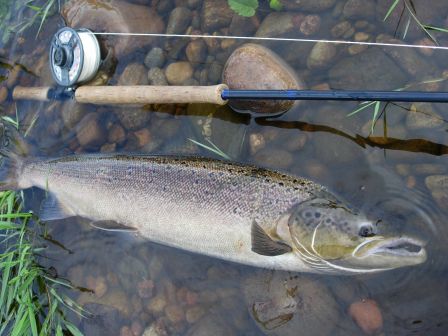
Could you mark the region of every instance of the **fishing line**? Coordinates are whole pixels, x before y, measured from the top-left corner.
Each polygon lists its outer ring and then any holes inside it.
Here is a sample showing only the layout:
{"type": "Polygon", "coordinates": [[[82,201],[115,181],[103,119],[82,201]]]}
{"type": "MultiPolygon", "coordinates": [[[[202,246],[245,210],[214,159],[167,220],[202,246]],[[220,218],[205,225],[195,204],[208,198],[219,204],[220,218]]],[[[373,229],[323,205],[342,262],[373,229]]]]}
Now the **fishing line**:
{"type": "Polygon", "coordinates": [[[448,47],[442,46],[430,46],[424,45],[404,44],[384,43],[378,42],[352,41],[338,40],[316,39],[290,38],[264,37],[237,36],[215,35],[187,34],[175,34],[153,33],[131,33],[109,32],[92,32],[90,34],[108,36],[123,36],[146,37],[158,37],[181,38],[193,38],[216,39],[228,39],[245,40],[268,41],[298,42],[315,43],[322,42],[320,43],[337,44],[356,45],[375,46],[396,47],[439,50],[448,50],[448,47]]]}

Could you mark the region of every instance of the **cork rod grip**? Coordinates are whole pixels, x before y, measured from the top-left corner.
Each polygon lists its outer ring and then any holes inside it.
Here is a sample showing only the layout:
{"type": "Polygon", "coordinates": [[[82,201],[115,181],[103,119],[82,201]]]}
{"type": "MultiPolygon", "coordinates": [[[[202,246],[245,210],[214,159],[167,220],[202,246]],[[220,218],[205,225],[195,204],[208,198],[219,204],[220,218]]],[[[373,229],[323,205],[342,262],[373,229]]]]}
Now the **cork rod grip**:
{"type": "Polygon", "coordinates": [[[223,84],[212,86],[82,86],[76,89],[75,94],[76,101],[81,103],[102,104],[147,104],[156,103],[160,104],[179,103],[209,103],[223,105],[228,101],[221,99],[222,91],[228,89],[227,85],[223,84]]]}
{"type": "Polygon", "coordinates": [[[13,99],[16,100],[29,100],[48,101],[48,93],[50,89],[50,87],[24,87],[18,86],[14,88],[13,93],[13,99]]]}

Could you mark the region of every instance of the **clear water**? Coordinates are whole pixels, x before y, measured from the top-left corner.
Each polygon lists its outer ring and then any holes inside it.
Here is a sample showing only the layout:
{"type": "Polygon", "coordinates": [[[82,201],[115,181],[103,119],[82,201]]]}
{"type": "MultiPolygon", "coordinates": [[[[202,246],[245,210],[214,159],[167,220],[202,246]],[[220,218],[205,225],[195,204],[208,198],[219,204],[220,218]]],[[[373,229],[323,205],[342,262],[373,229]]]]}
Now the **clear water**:
{"type": "MultiPolygon", "coordinates": [[[[446,187],[430,191],[424,180],[431,175],[447,175],[447,110],[445,104],[433,104],[429,107],[439,116],[437,126],[425,128],[408,127],[411,104],[382,105],[374,133],[370,134],[373,109],[363,111],[351,117],[346,116],[359,106],[349,102],[306,102],[277,118],[252,117],[236,113],[229,108],[174,106],[126,107],[126,111],[152,114],[138,129],[147,128],[151,135],[151,143],[143,149],[138,147],[132,131],[127,132],[127,138],[116,147],[117,151],[168,154],[197,154],[214,157],[213,153],[192,145],[188,137],[204,143],[204,133],[236,161],[282,170],[314,180],[339,194],[374,217],[427,240],[428,261],[421,265],[373,275],[347,277],[298,275],[330,290],[338,305],[333,318],[310,328],[294,319],[282,326],[282,334],[296,334],[298,329],[317,335],[327,334],[329,323],[332,335],[358,335],[363,333],[347,313],[351,303],[368,298],[375,300],[381,310],[384,322],[380,335],[446,335],[448,312],[447,254],[446,187]],[[260,134],[265,138],[265,147],[253,154],[250,148],[250,138],[260,134]]],[[[60,276],[68,278],[77,286],[87,288],[106,283],[107,291],[101,298],[75,291],[67,293],[80,302],[97,302],[116,308],[90,321],[74,319],[87,335],[126,334],[126,326],[140,335],[143,329],[155,323],[171,334],[276,335],[276,329],[260,331],[250,316],[251,303],[244,299],[242,283],[258,270],[161,246],[124,233],[111,233],[95,230],[81,220],[69,219],[48,224],[52,238],[66,247],[50,246],[48,252],[49,259],[42,262],[55,268],[60,276]],[[143,280],[151,280],[154,288],[150,299],[142,293],[143,280]],[[165,300],[168,308],[154,309],[155,299],[165,300]],[[195,312],[203,317],[195,322],[195,312]]],[[[107,137],[88,148],[81,147],[76,137],[77,122],[69,127],[64,126],[63,115],[82,109],[82,114],[95,113],[106,129],[118,124],[117,108],[81,106],[68,102],[34,103],[7,100],[2,107],[2,115],[17,116],[25,128],[37,114],[37,120],[29,136],[49,156],[98,151],[107,141],[107,137]]],[[[20,84],[28,86],[50,84],[45,57],[51,36],[61,25],[60,15],[54,15],[46,22],[39,38],[34,38],[37,28],[1,47],[2,64],[23,65],[19,79],[20,84]]],[[[339,47],[337,56],[324,69],[310,70],[305,66],[309,48],[303,43],[280,42],[268,45],[288,61],[309,87],[332,82],[329,69],[349,56],[347,47],[339,47]]],[[[394,15],[384,24],[382,15],[374,12],[363,18],[347,19],[356,32],[364,32],[373,37],[385,33],[401,38],[407,24],[407,15],[394,15]]],[[[185,40],[160,38],[147,47],[118,60],[109,83],[114,86],[125,67],[132,62],[142,63],[146,54],[153,46],[160,46],[168,55],[167,63],[186,59],[184,50],[185,40]]],[[[428,55],[415,52],[423,61],[412,65],[414,76],[403,71],[404,84],[414,84],[430,79],[441,78],[446,66],[446,52],[441,51],[428,55]]],[[[341,89],[395,89],[387,79],[387,68],[380,66],[369,70],[369,63],[343,75],[350,78],[353,87],[337,87],[341,89]],[[369,80],[355,74],[370,72],[369,80]]],[[[316,13],[321,19],[321,26],[314,38],[332,38],[331,29],[344,19],[340,11],[345,2],[339,0],[331,9],[316,13]]],[[[426,23],[443,27],[448,11],[442,0],[430,2],[437,10],[418,7],[426,23]]],[[[212,63],[223,65],[229,52],[218,49],[203,63],[194,65],[196,70],[209,69],[212,63]]],[[[412,20],[405,42],[414,43],[425,37],[412,20]]],[[[29,204],[38,204],[44,195],[35,189],[26,193],[29,204]]],[[[414,89],[447,90],[446,82],[428,85],[415,85],[414,89]]],[[[314,306],[314,316],[325,316],[331,305],[314,306]]],[[[271,11],[264,4],[257,13],[259,23],[271,11]]],[[[448,44],[448,34],[434,34],[442,45],[448,44]]],[[[304,36],[296,28],[286,36],[299,38],[304,36]]],[[[200,19],[202,2],[198,1],[195,11],[200,19]]],[[[1,67],[2,76],[10,77],[10,69],[1,67]]],[[[405,62],[393,61],[398,69],[405,62]]],[[[365,9],[375,2],[365,0],[365,9]]],[[[402,48],[396,48],[396,54],[406,53],[402,48]]],[[[226,34],[226,26],[219,33],[226,34]]],[[[163,16],[167,20],[169,10],[163,16]]]]}

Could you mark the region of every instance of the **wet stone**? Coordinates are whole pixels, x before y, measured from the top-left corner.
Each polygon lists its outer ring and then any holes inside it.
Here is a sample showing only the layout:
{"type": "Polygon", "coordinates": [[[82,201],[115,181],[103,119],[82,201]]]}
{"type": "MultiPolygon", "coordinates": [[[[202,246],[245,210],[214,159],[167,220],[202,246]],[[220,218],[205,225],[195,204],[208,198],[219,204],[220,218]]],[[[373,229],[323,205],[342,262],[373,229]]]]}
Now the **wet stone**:
{"type": "Polygon", "coordinates": [[[148,85],[148,80],[146,74],[146,68],[142,64],[136,63],[132,63],[126,66],[118,80],[118,85],[148,85]]]}
{"type": "Polygon", "coordinates": [[[129,130],[133,130],[144,127],[147,124],[151,117],[151,114],[146,111],[142,109],[133,108],[131,109],[122,107],[114,111],[116,115],[125,129],[129,130]]]}
{"type": "Polygon", "coordinates": [[[147,128],[143,128],[132,133],[130,137],[131,137],[134,143],[133,145],[138,148],[140,148],[146,146],[151,140],[151,133],[147,128]]]}
{"type": "Polygon", "coordinates": [[[443,189],[448,191],[448,176],[446,175],[433,175],[425,178],[425,184],[429,190],[434,191],[432,190],[443,189]]]}
{"type": "Polygon", "coordinates": [[[168,85],[168,83],[165,74],[163,70],[157,67],[153,68],[151,68],[148,72],[148,80],[151,85],[164,86],[168,85]]]}
{"type": "Polygon", "coordinates": [[[303,20],[300,25],[299,31],[302,33],[306,36],[310,36],[318,33],[319,30],[321,25],[321,20],[319,16],[315,15],[307,15],[303,20]]]}
{"type": "MultiPolygon", "coordinates": [[[[291,89],[303,89],[305,86],[295,73],[293,69],[271,50],[256,44],[245,44],[234,51],[225,64],[222,77],[223,81],[232,89],[278,89],[282,90],[291,89]]],[[[263,113],[274,113],[283,112],[288,110],[299,103],[288,101],[244,101],[232,100],[229,104],[233,109],[263,113]]]]}
{"type": "Polygon", "coordinates": [[[231,325],[230,325],[220,317],[213,315],[206,315],[192,326],[192,328],[187,332],[187,336],[208,336],[212,335],[217,336],[225,336],[234,335],[235,333],[231,325]]]}
{"type": "Polygon", "coordinates": [[[178,323],[184,320],[185,318],[185,313],[181,306],[180,306],[176,304],[172,304],[174,305],[170,305],[166,306],[165,311],[166,316],[170,322],[174,323],[178,323]]]}
{"type": "MultiPolygon", "coordinates": [[[[74,28],[87,28],[93,31],[118,31],[124,33],[142,33],[146,32],[161,33],[165,30],[163,21],[151,7],[132,4],[128,2],[119,0],[70,0],[64,5],[61,12],[67,26],[74,28]]],[[[153,42],[154,38],[149,37],[145,38],[135,37],[118,38],[105,36],[101,39],[106,43],[107,47],[114,49],[116,55],[119,59],[121,55],[131,54],[137,50],[143,50],[153,42]]]]}
{"type": "MultiPolygon", "coordinates": [[[[388,48],[384,47],[383,49],[385,53],[393,59],[399,67],[400,67],[411,76],[417,77],[419,81],[421,77],[427,76],[431,76],[435,75],[438,71],[437,67],[429,61],[423,56],[415,50],[411,48],[402,48],[406,50],[395,50],[399,48],[388,48]]],[[[381,43],[401,44],[406,42],[384,35],[377,36],[376,42],[381,43]]]]}
{"type": "Polygon", "coordinates": [[[315,279],[304,276],[292,276],[286,272],[278,272],[272,273],[264,271],[260,271],[248,277],[244,282],[243,286],[248,312],[260,330],[265,334],[271,336],[288,336],[297,335],[298,330],[305,335],[329,335],[339,319],[339,308],[330,291],[321,283],[315,279]]]}
{"type": "Polygon", "coordinates": [[[334,6],[336,0],[279,0],[286,10],[287,9],[298,10],[314,12],[324,11],[334,6]]]}
{"type": "Polygon", "coordinates": [[[205,309],[200,306],[195,306],[187,309],[185,314],[186,320],[189,324],[192,324],[199,320],[205,313],[205,309]]]}
{"type": "Polygon", "coordinates": [[[148,312],[155,314],[159,314],[164,311],[165,308],[167,304],[167,300],[163,294],[158,294],[150,300],[149,305],[148,303],[147,308],[148,312]]]}
{"type": "Polygon", "coordinates": [[[155,283],[151,280],[141,280],[137,285],[137,289],[139,297],[145,299],[149,298],[153,296],[154,284],[155,283]]]}
{"type": "Polygon", "coordinates": [[[85,310],[93,314],[94,315],[88,318],[82,319],[84,332],[85,335],[95,335],[116,334],[117,330],[119,330],[122,318],[119,310],[113,307],[101,304],[89,303],[84,306],[85,310]]]}
{"type": "Polygon", "coordinates": [[[87,114],[87,110],[85,105],[77,103],[75,100],[69,100],[64,102],[61,111],[61,115],[64,125],[67,129],[71,129],[79,123],[83,117],[87,114]]]}
{"type": "Polygon", "coordinates": [[[137,286],[137,282],[147,278],[147,269],[144,263],[143,263],[138,259],[129,255],[124,257],[118,262],[117,267],[117,275],[123,288],[129,291],[133,291],[137,286]]]}
{"type": "Polygon", "coordinates": [[[391,90],[399,88],[403,86],[407,79],[406,74],[387,56],[380,50],[372,48],[354,56],[345,58],[336,63],[329,71],[330,81],[330,86],[334,89],[359,89],[362,84],[362,89],[381,90],[391,90]]]}
{"type": "Polygon", "coordinates": [[[0,87],[0,104],[4,103],[8,96],[8,90],[5,86],[1,86],[3,87],[0,87]]]}
{"type": "Polygon", "coordinates": [[[76,129],[76,137],[81,147],[88,148],[94,148],[99,146],[105,141],[106,133],[101,123],[99,120],[99,116],[95,113],[89,113],[77,124],[76,129]]]}
{"type": "Polygon", "coordinates": [[[204,62],[206,57],[207,47],[205,43],[202,39],[199,39],[192,41],[187,45],[185,53],[188,60],[192,63],[202,63],[204,62]]]}
{"type": "Polygon", "coordinates": [[[258,165],[272,168],[277,169],[285,169],[289,167],[293,162],[293,156],[287,151],[281,149],[275,148],[263,148],[254,155],[254,160],[258,165]]]}
{"type": "Polygon", "coordinates": [[[166,78],[169,84],[174,85],[181,85],[187,80],[192,77],[193,73],[193,69],[190,63],[188,62],[182,61],[180,62],[176,62],[171,64],[166,68],[165,73],[166,78]]]}
{"type": "Polygon", "coordinates": [[[354,19],[362,18],[369,19],[374,17],[375,15],[376,6],[375,1],[371,0],[348,0],[345,5],[343,9],[343,15],[345,18],[354,19]]]}
{"type": "Polygon", "coordinates": [[[343,21],[335,25],[331,30],[331,35],[336,38],[339,38],[345,35],[352,27],[351,23],[348,21],[343,21]]]}
{"type": "Polygon", "coordinates": [[[222,71],[223,71],[223,67],[220,63],[216,62],[213,62],[210,66],[208,72],[208,78],[211,83],[218,83],[218,82],[221,77],[222,71]]]}
{"type": "Polygon", "coordinates": [[[142,336],[167,336],[168,334],[163,324],[156,321],[157,322],[152,323],[150,326],[145,329],[142,336]]]}
{"type": "Polygon", "coordinates": [[[259,133],[251,133],[249,137],[249,147],[251,155],[253,155],[256,153],[261,149],[265,147],[266,143],[265,138],[264,140],[263,134],[259,133]]]}
{"type": "Polygon", "coordinates": [[[441,164],[435,164],[423,163],[421,164],[416,164],[412,166],[412,169],[415,174],[424,175],[433,175],[442,174],[446,172],[446,166],[445,166],[441,164]]]}
{"type": "Polygon", "coordinates": [[[374,300],[370,299],[363,299],[365,300],[358,301],[351,304],[349,308],[349,314],[352,318],[363,331],[365,333],[368,335],[372,335],[376,334],[382,328],[383,324],[383,320],[381,312],[377,304],[374,300]]]}
{"type": "Polygon", "coordinates": [[[234,15],[233,11],[228,5],[227,1],[217,0],[204,0],[201,14],[202,30],[205,32],[211,32],[218,29],[229,25],[234,15]]]}
{"type": "Polygon", "coordinates": [[[255,36],[260,37],[278,37],[294,31],[296,28],[294,24],[294,14],[290,13],[282,12],[272,12],[266,16],[260,25],[255,35],[255,36]]]}
{"type": "MultiPolygon", "coordinates": [[[[417,37],[425,37],[426,35],[419,25],[412,17],[406,8],[404,2],[399,1],[387,20],[383,20],[389,10],[391,3],[389,0],[377,0],[376,10],[377,12],[377,21],[382,23],[390,35],[391,34],[395,34],[395,36],[402,36],[406,33],[406,37],[411,40],[417,37]]],[[[426,1],[413,1],[412,7],[421,23],[432,22],[437,18],[445,18],[448,13],[448,2],[444,1],[431,1],[430,3],[426,1]]]]}
{"type": "Polygon", "coordinates": [[[129,301],[128,295],[124,292],[116,289],[108,291],[105,295],[100,298],[96,297],[96,296],[86,292],[84,292],[78,297],[77,301],[79,305],[83,306],[89,303],[94,303],[103,305],[111,307],[117,310],[126,317],[130,315],[131,309],[128,301],[129,301]]]}
{"type": "Polygon", "coordinates": [[[433,128],[441,126],[444,124],[443,118],[435,112],[431,103],[415,103],[412,104],[407,116],[406,120],[406,124],[408,128],[413,129],[422,129],[433,128]]]}
{"type": "Polygon", "coordinates": [[[244,17],[239,15],[234,15],[231,22],[229,29],[230,35],[235,36],[252,36],[256,32],[257,28],[253,19],[251,18],[244,17]]]}
{"type": "Polygon", "coordinates": [[[109,130],[108,137],[108,142],[111,143],[122,144],[126,139],[126,133],[124,129],[121,125],[117,124],[113,124],[109,130]]]}
{"type": "Polygon", "coordinates": [[[183,34],[190,23],[192,18],[192,14],[191,10],[185,7],[175,7],[171,12],[168,21],[166,30],[166,34],[183,34]]]}
{"type": "Polygon", "coordinates": [[[158,68],[162,67],[165,62],[165,56],[164,52],[161,48],[157,47],[154,47],[149,51],[144,60],[144,63],[146,67],[150,69],[154,68],[158,68]]]}
{"type": "Polygon", "coordinates": [[[332,65],[335,57],[337,53],[337,47],[333,44],[318,42],[314,46],[309,55],[307,61],[307,65],[309,69],[321,69],[326,68],[332,65]]]}

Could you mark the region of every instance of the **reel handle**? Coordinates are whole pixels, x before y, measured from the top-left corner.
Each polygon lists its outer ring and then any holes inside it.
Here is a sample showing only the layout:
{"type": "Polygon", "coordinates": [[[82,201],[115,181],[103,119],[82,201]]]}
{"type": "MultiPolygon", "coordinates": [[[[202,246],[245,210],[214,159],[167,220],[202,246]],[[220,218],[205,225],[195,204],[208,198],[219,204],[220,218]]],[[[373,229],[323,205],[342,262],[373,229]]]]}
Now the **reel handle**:
{"type": "Polygon", "coordinates": [[[194,103],[210,103],[220,105],[224,105],[228,102],[222,98],[221,95],[223,91],[228,89],[227,85],[223,84],[212,86],[82,86],[77,88],[75,92],[75,98],[77,102],[84,103],[113,105],[118,104],[147,104],[194,103]]]}

